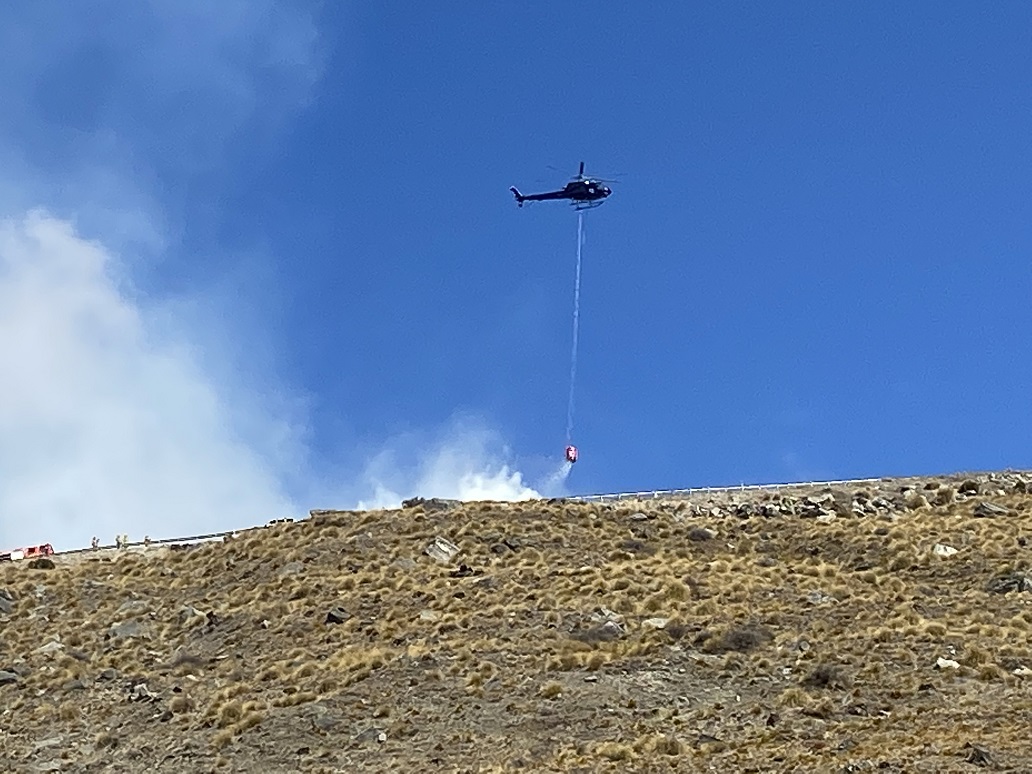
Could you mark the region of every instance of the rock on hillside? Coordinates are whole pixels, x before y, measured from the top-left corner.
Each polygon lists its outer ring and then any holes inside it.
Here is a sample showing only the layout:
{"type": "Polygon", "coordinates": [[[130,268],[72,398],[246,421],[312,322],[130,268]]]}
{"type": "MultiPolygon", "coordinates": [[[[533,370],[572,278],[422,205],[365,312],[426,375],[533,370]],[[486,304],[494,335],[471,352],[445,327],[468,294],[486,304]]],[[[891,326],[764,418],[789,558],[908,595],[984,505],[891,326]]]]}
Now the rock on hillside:
{"type": "Polygon", "coordinates": [[[916,770],[1032,770],[1027,736],[1032,666],[1031,474],[1008,472],[965,476],[890,480],[829,488],[704,492],[687,498],[594,504],[574,501],[478,503],[415,499],[399,510],[368,512],[313,511],[311,518],[246,532],[223,543],[54,557],[54,567],[7,564],[0,568],[0,758],[5,770],[66,772],[545,770],[911,771],[916,770]]]}

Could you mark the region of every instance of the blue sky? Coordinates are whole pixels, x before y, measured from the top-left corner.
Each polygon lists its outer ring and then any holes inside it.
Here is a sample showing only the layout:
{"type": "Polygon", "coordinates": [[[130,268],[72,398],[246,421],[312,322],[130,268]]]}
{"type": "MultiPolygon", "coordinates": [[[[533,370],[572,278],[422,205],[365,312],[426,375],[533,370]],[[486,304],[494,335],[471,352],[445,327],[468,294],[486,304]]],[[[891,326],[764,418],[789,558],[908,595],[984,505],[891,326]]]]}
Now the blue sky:
{"type": "Polygon", "coordinates": [[[0,420],[0,538],[34,542],[41,511],[76,544],[97,530],[162,533],[257,523],[289,511],[390,502],[415,494],[516,496],[546,489],[565,442],[576,224],[569,206],[550,202],[517,209],[507,187],[535,192],[561,186],[584,159],[589,173],[621,177],[609,202],[586,215],[575,439],[582,457],[559,491],[583,493],[1032,466],[1029,450],[1032,306],[1029,107],[1032,8],[1026,4],[628,3],[560,4],[213,3],[186,1],[74,6],[20,1],[0,9],[5,116],[0,128],[0,214],[5,220],[0,278],[0,341],[9,352],[0,420]]]}

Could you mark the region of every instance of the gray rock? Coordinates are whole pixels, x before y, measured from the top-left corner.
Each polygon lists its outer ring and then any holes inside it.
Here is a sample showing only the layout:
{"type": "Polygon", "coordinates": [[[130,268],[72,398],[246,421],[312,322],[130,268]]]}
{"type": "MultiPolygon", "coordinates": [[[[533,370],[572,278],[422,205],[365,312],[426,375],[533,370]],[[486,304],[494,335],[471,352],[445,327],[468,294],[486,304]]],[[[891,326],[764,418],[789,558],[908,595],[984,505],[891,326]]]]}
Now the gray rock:
{"type": "Polygon", "coordinates": [[[189,605],[185,605],[179,610],[178,619],[181,624],[184,624],[191,620],[205,618],[205,613],[189,605]]]}
{"type": "Polygon", "coordinates": [[[819,590],[811,590],[807,595],[807,601],[811,604],[818,605],[827,602],[833,602],[837,601],[834,597],[819,590]]]}
{"type": "Polygon", "coordinates": [[[329,611],[326,616],[325,623],[330,624],[339,624],[343,623],[351,618],[351,614],[338,605],[329,611]]]}
{"type": "Polygon", "coordinates": [[[443,564],[449,563],[460,550],[457,546],[444,538],[436,537],[425,549],[425,553],[436,561],[443,564]]]}
{"type": "Polygon", "coordinates": [[[15,606],[13,601],[3,595],[2,590],[0,590],[0,614],[7,615],[13,614],[15,606]]]}
{"type": "Polygon", "coordinates": [[[980,501],[973,510],[973,516],[980,518],[990,518],[998,516],[1008,516],[1011,512],[1008,508],[986,501],[980,501]]]}
{"type": "Polygon", "coordinates": [[[5,685],[15,683],[19,681],[19,676],[13,672],[4,670],[0,670],[0,685],[5,685]]]}
{"type": "Polygon", "coordinates": [[[588,643],[613,641],[623,636],[623,630],[621,626],[614,621],[608,621],[600,626],[593,627],[585,631],[580,632],[573,634],[574,638],[588,643]]]}
{"type": "Polygon", "coordinates": [[[53,640],[36,649],[35,653],[42,654],[52,654],[64,650],[64,645],[57,641],[53,640]]]}
{"type": "Polygon", "coordinates": [[[139,614],[147,611],[148,607],[147,603],[142,600],[130,600],[121,605],[117,612],[118,615],[124,615],[139,614]]]}
{"type": "Polygon", "coordinates": [[[980,484],[976,481],[972,479],[965,480],[959,487],[957,491],[961,494],[971,496],[979,493],[980,489],[980,484]]]}
{"type": "Polygon", "coordinates": [[[432,498],[428,500],[421,497],[415,497],[402,502],[402,508],[413,508],[418,506],[422,506],[426,512],[448,510],[461,505],[461,501],[457,500],[438,498],[432,498]]]}
{"type": "Polygon", "coordinates": [[[716,533],[707,528],[701,527],[692,527],[689,531],[687,536],[690,541],[701,542],[711,540],[716,537],[716,533]]]}
{"type": "Polygon", "coordinates": [[[357,735],[356,740],[361,743],[366,743],[373,742],[382,743],[386,741],[387,735],[384,729],[380,728],[369,728],[357,735]]]}
{"type": "Polygon", "coordinates": [[[991,580],[987,586],[987,590],[991,593],[1007,593],[1013,591],[1019,592],[1032,591],[1032,578],[1021,572],[1012,572],[997,577],[991,580]]]}
{"type": "Polygon", "coordinates": [[[126,638],[147,637],[149,636],[144,627],[138,620],[129,620],[111,626],[108,631],[109,636],[117,638],[126,638]]]}
{"type": "Polygon", "coordinates": [[[133,685],[130,689],[128,697],[129,701],[138,702],[152,702],[156,701],[160,698],[150,691],[145,683],[139,683],[133,685]]]}
{"type": "Polygon", "coordinates": [[[916,490],[908,490],[904,495],[904,502],[907,508],[911,510],[915,510],[929,507],[929,501],[925,496],[916,490]]]}
{"type": "Polygon", "coordinates": [[[317,716],[312,721],[316,728],[322,731],[332,731],[338,726],[339,722],[336,718],[328,714],[321,714],[317,716]]]}
{"type": "Polygon", "coordinates": [[[992,766],[993,762],[989,751],[986,749],[968,742],[964,746],[968,751],[965,762],[981,767],[985,767],[992,766]]]}
{"type": "Polygon", "coordinates": [[[623,616],[615,612],[604,606],[602,606],[591,614],[591,620],[599,623],[610,622],[621,624],[624,620],[623,616]]]}
{"type": "Polygon", "coordinates": [[[282,567],[279,571],[278,576],[296,575],[303,571],[304,567],[303,563],[299,561],[292,561],[282,567]]]}

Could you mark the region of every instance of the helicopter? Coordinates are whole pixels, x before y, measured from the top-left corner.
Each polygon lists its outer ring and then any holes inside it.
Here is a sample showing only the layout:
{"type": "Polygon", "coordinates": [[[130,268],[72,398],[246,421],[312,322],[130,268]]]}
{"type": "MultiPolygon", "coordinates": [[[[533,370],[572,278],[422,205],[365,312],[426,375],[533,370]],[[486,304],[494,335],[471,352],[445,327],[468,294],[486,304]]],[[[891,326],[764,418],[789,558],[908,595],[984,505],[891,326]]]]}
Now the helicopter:
{"type": "Polygon", "coordinates": [[[581,160],[578,175],[572,178],[563,189],[544,193],[523,195],[515,186],[509,188],[515,197],[518,206],[522,208],[524,202],[529,201],[568,199],[577,210],[592,208],[601,205],[612,192],[604,183],[613,181],[584,177],[584,162],[581,160]]]}

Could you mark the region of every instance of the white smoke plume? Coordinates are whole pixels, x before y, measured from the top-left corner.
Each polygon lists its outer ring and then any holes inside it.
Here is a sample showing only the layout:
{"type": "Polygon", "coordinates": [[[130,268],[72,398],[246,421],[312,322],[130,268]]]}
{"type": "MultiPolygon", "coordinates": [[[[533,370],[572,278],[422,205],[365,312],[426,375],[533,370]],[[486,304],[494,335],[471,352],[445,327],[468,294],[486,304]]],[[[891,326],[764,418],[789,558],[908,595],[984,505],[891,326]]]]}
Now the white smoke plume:
{"type": "Polygon", "coordinates": [[[268,461],[234,435],[232,411],[216,388],[198,368],[189,339],[161,334],[121,282],[114,257],[102,247],[79,238],[68,224],[37,210],[23,219],[0,221],[0,384],[0,547],[51,541],[65,548],[87,546],[92,535],[110,543],[116,534],[172,536],[248,526],[297,510],[279,486],[268,461]]]}
{"type": "Polygon", "coordinates": [[[419,433],[412,433],[395,438],[370,462],[361,481],[362,487],[372,490],[372,495],[359,500],[356,507],[360,509],[395,507],[404,499],[416,496],[466,500],[514,501],[539,498],[543,496],[524,482],[523,475],[507,462],[511,455],[498,434],[489,429],[483,421],[471,416],[458,416],[443,434],[429,441],[419,433]]]}
{"type": "MultiPolygon", "coordinates": [[[[188,323],[169,316],[170,305],[149,306],[137,300],[116,256],[99,244],[81,239],[69,223],[37,210],[22,218],[0,221],[0,406],[0,548],[50,542],[59,549],[85,547],[94,535],[107,544],[125,532],[131,539],[180,537],[258,525],[282,516],[303,517],[311,508],[392,508],[410,496],[520,501],[541,496],[513,465],[511,452],[485,421],[465,416],[455,419],[442,434],[412,433],[394,438],[375,454],[361,475],[349,475],[337,494],[299,503],[287,494],[287,472],[304,468],[306,453],[296,421],[263,409],[263,395],[249,395],[203,368],[203,346],[188,323]]],[[[308,480],[298,486],[308,498],[332,490],[322,481],[308,480]]]]}
{"type": "MultiPolygon", "coordinates": [[[[412,495],[513,500],[537,496],[487,423],[461,418],[436,438],[425,433],[397,438],[372,453],[368,467],[339,471],[332,460],[316,459],[305,445],[303,398],[276,379],[274,358],[254,357],[276,345],[269,330],[225,322],[245,314],[250,300],[236,298],[229,312],[213,303],[213,287],[192,288],[189,297],[150,297],[141,290],[155,261],[192,263],[174,252],[186,197],[172,195],[217,172],[243,132],[250,150],[272,140],[311,97],[324,60],[312,2],[183,3],[123,3],[101,15],[76,5],[57,17],[34,3],[0,7],[0,40],[8,56],[0,100],[17,118],[0,129],[0,550],[50,541],[58,550],[88,546],[93,535],[108,544],[120,533],[132,539],[180,537],[252,526],[283,516],[304,517],[309,509],[393,505],[412,495]]],[[[241,262],[253,278],[256,263],[273,257],[248,255],[241,262]]]]}

